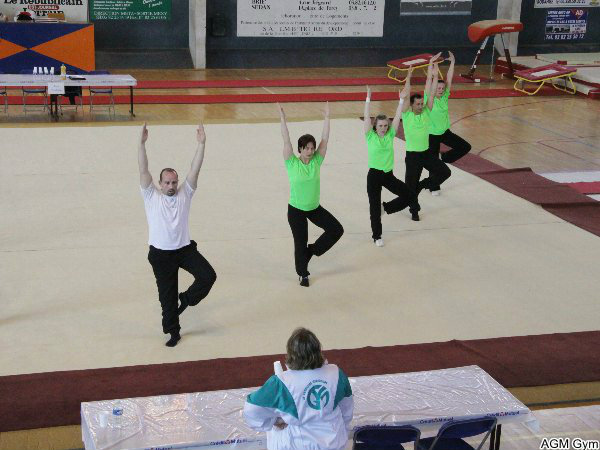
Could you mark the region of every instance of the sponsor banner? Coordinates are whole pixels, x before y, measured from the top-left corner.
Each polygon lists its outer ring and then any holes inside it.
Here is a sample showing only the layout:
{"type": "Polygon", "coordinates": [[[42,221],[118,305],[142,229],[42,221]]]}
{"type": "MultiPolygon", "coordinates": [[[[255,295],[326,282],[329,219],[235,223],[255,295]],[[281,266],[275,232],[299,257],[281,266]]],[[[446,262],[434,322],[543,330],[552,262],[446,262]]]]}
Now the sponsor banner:
{"type": "Polygon", "coordinates": [[[535,0],[534,8],[549,8],[572,7],[600,7],[600,0],[535,0]]]}
{"type": "Polygon", "coordinates": [[[237,36],[244,37],[383,37],[383,30],[385,0],[237,0],[237,36]]]}
{"type": "Polygon", "coordinates": [[[547,15],[545,29],[545,40],[575,40],[584,39],[587,27],[587,19],[588,15],[587,10],[575,8],[574,9],[548,10],[547,15]]]}
{"type": "Polygon", "coordinates": [[[171,0],[90,0],[90,20],[171,20],[171,0]]]}
{"type": "Polygon", "coordinates": [[[471,0],[400,0],[400,15],[471,15],[471,0]]]}
{"type": "Polygon", "coordinates": [[[63,13],[67,22],[88,22],[88,0],[0,0],[0,11],[11,21],[22,11],[25,9],[32,14],[34,20],[44,20],[48,13],[63,13]]]}

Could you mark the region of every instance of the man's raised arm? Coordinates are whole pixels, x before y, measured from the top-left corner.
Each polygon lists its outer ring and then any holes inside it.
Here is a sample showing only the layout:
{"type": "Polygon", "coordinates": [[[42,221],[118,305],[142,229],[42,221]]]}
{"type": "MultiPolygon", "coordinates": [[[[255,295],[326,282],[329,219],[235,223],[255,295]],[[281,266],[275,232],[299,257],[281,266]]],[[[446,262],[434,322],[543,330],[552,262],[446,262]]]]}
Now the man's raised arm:
{"type": "Polygon", "coordinates": [[[405,81],[405,85],[403,89],[399,94],[400,100],[405,100],[399,104],[399,108],[402,113],[407,111],[410,107],[410,99],[411,83],[411,79],[413,71],[413,67],[410,67],[405,81]]]}
{"type": "Polygon", "coordinates": [[[433,109],[434,100],[437,88],[438,82],[439,72],[438,63],[434,63],[433,66],[433,79],[430,87],[430,91],[428,92],[427,93],[428,97],[428,101],[426,106],[429,110],[433,109]]]}
{"type": "Polygon", "coordinates": [[[200,123],[197,130],[197,138],[198,146],[193,160],[192,161],[190,171],[187,176],[186,179],[191,188],[195,190],[197,187],[197,183],[200,169],[202,165],[204,156],[205,145],[206,137],[203,125],[204,124],[200,123]]]}
{"type": "Polygon", "coordinates": [[[138,163],[140,175],[140,185],[142,189],[148,188],[152,182],[152,177],[148,169],[148,162],[145,144],[148,138],[148,132],[146,123],[145,122],[142,128],[141,133],[139,144],[138,155],[138,163]]]}

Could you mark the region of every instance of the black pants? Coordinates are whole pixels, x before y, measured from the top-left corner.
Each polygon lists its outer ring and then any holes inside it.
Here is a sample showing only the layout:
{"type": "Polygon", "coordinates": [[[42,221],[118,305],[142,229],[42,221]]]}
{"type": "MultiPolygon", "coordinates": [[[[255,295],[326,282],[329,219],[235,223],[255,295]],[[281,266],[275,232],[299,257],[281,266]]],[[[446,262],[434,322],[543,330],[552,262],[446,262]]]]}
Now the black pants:
{"type": "MultiPolygon", "coordinates": [[[[459,136],[453,133],[448,129],[441,135],[429,135],[429,148],[439,159],[441,142],[450,148],[450,150],[442,154],[441,157],[442,161],[446,163],[452,163],[458,160],[468,153],[471,149],[471,145],[465,140],[459,136]]],[[[438,186],[434,186],[429,190],[435,191],[440,189],[439,185],[438,186]]]]}
{"type": "Polygon", "coordinates": [[[186,291],[181,293],[183,300],[191,306],[196,305],[207,296],[216,280],[216,273],[206,259],[198,252],[196,242],[192,240],[189,245],[176,250],[160,250],[150,245],[148,259],[154,271],[162,312],[162,327],[165,334],[176,332],[180,330],[178,311],[178,269],[182,268],[194,276],[194,281],[186,291]]]}
{"type": "Polygon", "coordinates": [[[418,195],[422,189],[430,189],[437,186],[438,188],[444,181],[450,177],[451,172],[447,165],[435,154],[430,150],[420,152],[414,151],[407,151],[405,159],[406,168],[405,179],[406,184],[410,190],[414,191],[416,194],[413,200],[410,204],[410,212],[414,214],[420,210],[420,206],[418,202],[418,195]],[[424,168],[429,171],[429,177],[420,181],[421,173],[424,168]]]}
{"type": "Polygon", "coordinates": [[[392,171],[386,172],[374,168],[370,168],[367,177],[367,192],[369,200],[370,218],[372,233],[372,238],[376,240],[380,239],[382,234],[381,209],[381,196],[382,186],[397,196],[395,199],[384,204],[384,210],[388,215],[402,210],[408,206],[414,199],[415,194],[409,189],[405,183],[395,177],[392,171]]]}
{"type": "Polygon", "coordinates": [[[304,211],[296,208],[288,204],[288,221],[293,235],[294,243],[295,269],[298,275],[304,277],[309,276],[308,267],[308,261],[312,255],[320,256],[326,252],[340,239],[344,232],[343,227],[337,219],[323,207],[319,205],[316,209],[309,211],[304,211]],[[324,230],[323,234],[312,244],[308,247],[308,220],[324,230]]]}

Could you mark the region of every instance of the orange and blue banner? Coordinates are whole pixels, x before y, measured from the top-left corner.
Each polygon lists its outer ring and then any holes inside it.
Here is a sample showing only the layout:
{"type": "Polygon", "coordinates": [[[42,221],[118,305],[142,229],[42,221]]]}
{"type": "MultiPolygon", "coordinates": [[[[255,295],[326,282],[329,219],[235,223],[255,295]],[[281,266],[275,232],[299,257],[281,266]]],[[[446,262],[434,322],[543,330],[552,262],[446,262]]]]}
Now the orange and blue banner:
{"type": "Polygon", "coordinates": [[[95,69],[94,24],[44,23],[0,23],[0,71],[7,73],[19,73],[23,70],[33,70],[33,67],[55,67],[56,71],[63,63],[68,69],[78,72],[88,72],[95,69]]]}

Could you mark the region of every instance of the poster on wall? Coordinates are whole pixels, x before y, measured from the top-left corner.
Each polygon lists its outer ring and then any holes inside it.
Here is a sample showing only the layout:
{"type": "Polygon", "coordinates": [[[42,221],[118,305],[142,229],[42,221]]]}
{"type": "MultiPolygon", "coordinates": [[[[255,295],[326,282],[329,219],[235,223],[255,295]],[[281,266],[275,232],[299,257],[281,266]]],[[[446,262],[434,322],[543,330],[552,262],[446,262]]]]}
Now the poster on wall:
{"type": "Polygon", "coordinates": [[[600,0],[535,0],[534,8],[549,8],[572,7],[600,7],[600,0]]]}
{"type": "Polygon", "coordinates": [[[400,0],[400,15],[471,15],[471,0],[400,0]]]}
{"type": "Polygon", "coordinates": [[[237,0],[237,36],[242,37],[383,37],[383,28],[385,0],[237,0]]]}
{"type": "Polygon", "coordinates": [[[88,21],[88,0],[0,0],[0,11],[11,21],[22,11],[25,9],[33,16],[34,20],[44,21],[47,17],[48,13],[64,13],[65,21],[70,22],[82,22],[84,23],[88,21]]]}
{"type": "Polygon", "coordinates": [[[545,40],[550,40],[554,41],[575,40],[584,39],[587,27],[587,11],[582,9],[563,9],[561,10],[548,10],[547,15],[545,29],[545,40]]]}
{"type": "Polygon", "coordinates": [[[171,20],[171,0],[90,0],[90,20],[171,20]]]}

